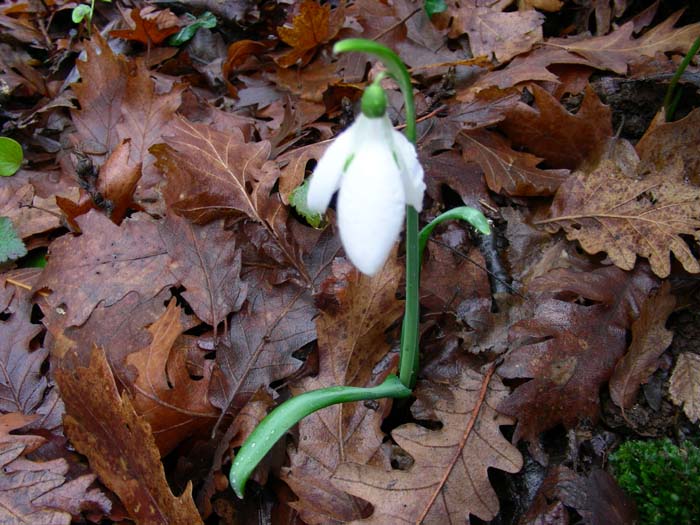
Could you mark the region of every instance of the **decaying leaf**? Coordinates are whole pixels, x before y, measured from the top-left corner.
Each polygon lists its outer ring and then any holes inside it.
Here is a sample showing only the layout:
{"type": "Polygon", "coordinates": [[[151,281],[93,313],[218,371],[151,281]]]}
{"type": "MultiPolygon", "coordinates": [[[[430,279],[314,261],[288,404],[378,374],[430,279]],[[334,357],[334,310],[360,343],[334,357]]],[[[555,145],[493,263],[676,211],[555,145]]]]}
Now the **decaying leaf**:
{"type": "Polygon", "coordinates": [[[632,36],[635,29],[633,21],[628,22],[609,34],[585,39],[549,39],[548,45],[557,46],[576,53],[588,59],[592,65],[602,69],[609,69],[620,74],[625,74],[629,63],[638,59],[640,55],[652,57],[657,53],[676,52],[683,54],[687,52],[693,42],[700,34],[700,23],[690,24],[677,29],[672,28],[684,12],[680,9],[666,20],[635,40],[632,36]]]}
{"type": "Polygon", "coordinates": [[[143,9],[136,7],[131,10],[130,16],[133,22],[133,28],[124,30],[114,30],[110,31],[110,36],[117,38],[122,38],[137,41],[147,46],[156,45],[162,42],[168,37],[178,32],[180,28],[178,19],[169,9],[153,12],[151,6],[143,9]]]}
{"type": "Polygon", "coordinates": [[[11,312],[8,318],[0,321],[0,413],[17,412],[31,415],[41,402],[44,396],[48,383],[47,379],[41,372],[41,368],[48,355],[48,351],[43,348],[31,348],[30,343],[41,331],[41,325],[31,323],[31,305],[28,292],[16,294],[11,304],[11,312]]]}
{"type": "Polygon", "coordinates": [[[491,190],[498,193],[502,191],[506,194],[516,196],[552,195],[569,174],[569,170],[544,170],[536,167],[543,160],[528,153],[515,151],[508,145],[507,141],[495,133],[482,129],[466,132],[460,135],[458,140],[463,149],[463,153],[468,160],[475,160],[482,167],[487,184],[491,190]]]}
{"type": "Polygon", "coordinates": [[[489,467],[516,473],[522,466],[522,455],[500,434],[499,425],[508,424],[511,420],[493,409],[508,393],[500,381],[458,364],[451,369],[455,375],[450,381],[432,382],[419,382],[415,393],[423,411],[429,411],[442,425],[441,430],[431,430],[414,423],[401,426],[392,432],[392,438],[413,458],[413,464],[405,470],[392,470],[354,463],[344,463],[336,471],[332,481],[336,486],[372,503],[375,509],[371,517],[355,523],[383,525],[390,523],[421,523],[425,524],[464,523],[471,514],[487,521],[497,515],[499,507],[498,498],[489,481],[487,474],[489,467]]]}
{"type": "Polygon", "coordinates": [[[569,240],[577,240],[588,253],[606,252],[615,265],[626,270],[634,268],[637,256],[648,258],[654,273],[663,278],[669,275],[671,268],[669,252],[673,254],[688,272],[695,273],[700,272],[700,265],[681,234],[700,238],[700,189],[684,181],[680,164],[668,165],[663,171],[653,172],[643,179],[634,178],[634,172],[621,163],[605,160],[590,174],[579,173],[570,176],[560,187],[552,205],[549,218],[538,222],[553,231],[563,228],[569,240]]]}
{"type": "Polygon", "coordinates": [[[283,67],[288,67],[297,63],[301,66],[306,65],[311,59],[317,47],[329,41],[335,37],[343,24],[345,15],[343,2],[332,13],[330,4],[321,5],[314,0],[304,0],[299,6],[299,14],[294,17],[291,27],[282,26],[277,29],[279,35],[282,40],[293,48],[277,58],[278,64],[283,67]]]}
{"type": "Polygon", "coordinates": [[[149,329],[153,339],[148,346],[127,356],[127,363],[136,369],[137,376],[130,388],[133,393],[132,403],[136,412],[148,422],[161,454],[165,455],[184,439],[206,424],[213,424],[218,411],[210,404],[207,394],[211,375],[211,367],[201,371],[203,378],[196,380],[191,379],[186,365],[187,348],[175,343],[184,330],[180,321],[180,309],[172,300],[165,312],[149,329]]]}
{"type": "Polygon", "coordinates": [[[107,306],[114,304],[131,291],[138,291],[144,299],[155,296],[163,289],[177,281],[172,274],[164,270],[168,265],[169,257],[158,232],[158,223],[143,215],[133,217],[124,221],[121,226],[117,226],[97,211],[92,210],[77,220],[83,233],[80,237],[68,234],[55,241],[52,245],[48,264],[37,285],[37,289],[45,287],[53,291],[48,300],[55,306],[64,305],[66,326],[81,325],[100,302],[107,306]]]}
{"type": "Polygon", "coordinates": [[[127,394],[119,395],[113,376],[102,350],[94,347],[89,367],[59,368],[56,372],[56,379],[65,402],[67,414],[64,418],[64,428],[73,445],[89,459],[90,465],[103,483],[119,496],[132,519],[139,523],[191,525],[203,523],[191,498],[191,484],[189,483],[181,496],[175,497],[168,486],[160,459],[160,455],[148,423],[136,414],[127,394]]]}
{"type": "Polygon", "coordinates": [[[622,408],[630,408],[635,401],[640,385],[646,382],[659,365],[659,357],[669,346],[673,338],[673,333],[665,328],[665,324],[669,316],[673,311],[676,302],[674,296],[670,294],[670,286],[666,282],[650,300],[643,304],[639,318],[631,325],[632,341],[626,354],[617,364],[610,380],[610,392],[612,400],[622,408]]]}
{"type": "Polygon", "coordinates": [[[684,352],[679,356],[675,367],[670,379],[669,390],[672,399],[677,405],[682,406],[685,413],[692,422],[696,422],[700,417],[700,356],[694,353],[684,352]]]}
{"type": "Polygon", "coordinates": [[[247,285],[240,280],[241,260],[241,253],[236,244],[234,232],[224,229],[223,219],[204,226],[193,224],[181,217],[170,213],[160,228],[160,233],[171,260],[168,267],[186,289],[183,295],[198,317],[208,324],[216,328],[226,315],[239,309],[246,297],[247,285]]]}
{"type": "MultiPolygon", "coordinates": [[[[337,385],[372,386],[381,382],[390,371],[390,366],[382,366],[379,373],[374,369],[390,349],[384,332],[399,318],[402,307],[395,294],[403,271],[393,256],[383,268],[375,277],[362,276],[348,261],[339,258],[334,261],[331,275],[322,283],[316,301],[322,311],[316,322],[319,350],[319,372],[317,376],[305,379],[294,389],[296,393],[337,385]]],[[[330,480],[339,464],[349,461],[364,465],[378,455],[384,436],[380,429],[381,421],[389,404],[389,400],[382,400],[375,406],[359,403],[334,405],[311,415],[300,422],[298,445],[289,451],[290,464],[283,472],[283,478],[300,500],[291,504],[307,523],[317,524],[333,522],[344,522],[361,519],[366,513],[366,505],[331,485],[330,480]]]]}
{"type": "Polygon", "coordinates": [[[694,145],[700,142],[700,108],[697,108],[684,118],[674,122],[657,122],[663,118],[663,110],[650,126],[644,137],[636,144],[636,149],[640,157],[640,171],[643,173],[647,171],[663,171],[665,166],[674,164],[678,158],[682,159],[686,177],[697,184],[700,180],[700,156],[694,145]]]}
{"type": "Polygon", "coordinates": [[[615,364],[626,348],[626,330],[640,313],[641,306],[657,283],[646,268],[639,268],[630,275],[612,266],[590,272],[578,272],[571,270],[554,270],[532,282],[530,292],[540,294],[532,319],[522,320],[511,327],[509,338],[511,350],[498,370],[504,378],[531,378],[531,380],[517,387],[511,395],[498,406],[500,410],[519,419],[513,440],[524,438],[531,442],[542,432],[562,422],[568,429],[584,418],[597,419],[599,412],[599,389],[611,376],[615,364]],[[594,303],[589,306],[573,302],[578,296],[594,303]]]}
{"type": "Polygon", "coordinates": [[[449,36],[454,39],[465,33],[469,34],[469,42],[473,56],[494,56],[498,63],[503,63],[517,55],[529,51],[533,45],[543,40],[542,25],[544,21],[544,16],[536,11],[498,12],[489,7],[461,7],[450,11],[452,18],[449,36]]]}
{"type": "Polygon", "coordinates": [[[521,102],[508,110],[504,121],[499,124],[500,129],[517,145],[526,148],[532,153],[544,159],[554,168],[575,169],[585,162],[594,165],[603,153],[608,141],[612,136],[611,109],[603,104],[589,85],[586,90],[584,99],[577,113],[573,114],[569,112],[551,95],[542,88],[533,84],[531,88],[535,99],[535,108],[521,102]]]}

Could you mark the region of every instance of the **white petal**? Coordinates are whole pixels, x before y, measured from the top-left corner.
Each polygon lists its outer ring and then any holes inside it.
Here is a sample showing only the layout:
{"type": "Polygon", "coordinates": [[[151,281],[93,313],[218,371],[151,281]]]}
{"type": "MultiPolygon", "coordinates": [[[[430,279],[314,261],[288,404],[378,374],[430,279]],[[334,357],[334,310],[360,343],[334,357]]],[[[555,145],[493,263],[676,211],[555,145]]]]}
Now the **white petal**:
{"type": "Polygon", "coordinates": [[[343,170],[348,159],[353,152],[354,148],[356,127],[354,123],[349,129],[338,135],[319,160],[310,180],[307,198],[307,204],[311,212],[324,213],[334,193],[338,190],[343,170]]]}
{"type": "Polygon", "coordinates": [[[384,143],[374,144],[365,143],[361,151],[358,151],[343,178],[338,201],[338,221],[341,238],[347,255],[356,267],[362,272],[368,275],[373,275],[381,269],[400,233],[405,213],[405,196],[400,174],[392,153],[384,143]]]}
{"type": "Polygon", "coordinates": [[[402,172],[402,179],[406,196],[406,202],[414,207],[418,212],[422,211],[423,197],[426,187],[424,181],[424,171],[418,159],[415,147],[402,133],[392,129],[392,137],[394,145],[394,149],[402,172]]]}

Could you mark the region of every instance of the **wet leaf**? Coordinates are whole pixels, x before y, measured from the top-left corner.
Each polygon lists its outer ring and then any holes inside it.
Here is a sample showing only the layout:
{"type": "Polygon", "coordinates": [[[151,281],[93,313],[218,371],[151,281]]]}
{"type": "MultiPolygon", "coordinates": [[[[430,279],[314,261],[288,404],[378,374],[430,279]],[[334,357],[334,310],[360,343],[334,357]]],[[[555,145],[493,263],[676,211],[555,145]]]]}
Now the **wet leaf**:
{"type": "Polygon", "coordinates": [[[193,525],[203,523],[192,500],[190,482],[180,497],[175,497],[168,486],[160,459],[160,455],[148,423],[136,414],[128,395],[124,393],[120,396],[103,351],[95,346],[92,352],[89,367],[59,368],[56,372],[56,379],[65,402],[67,414],[64,418],[64,428],[73,445],[88,458],[91,468],[96,472],[103,483],[119,496],[131,518],[140,523],[193,525]]]}
{"type": "Polygon", "coordinates": [[[677,360],[676,365],[670,379],[669,390],[670,395],[675,404],[683,407],[684,412],[692,422],[696,422],[700,417],[700,356],[692,353],[685,352],[680,354],[677,360]]]}
{"type": "Polygon", "coordinates": [[[499,405],[499,410],[518,419],[514,440],[524,438],[531,442],[542,432],[560,423],[569,429],[585,418],[597,420],[599,413],[599,389],[612,375],[615,364],[626,348],[626,330],[637,316],[650,291],[658,285],[647,269],[639,268],[629,275],[613,266],[589,272],[578,272],[571,270],[553,270],[532,282],[530,293],[539,293],[532,318],[520,321],[511,327],[509,335],[510,351],[497,371],[505,378],[531,379],[516,388],[512,394],[499,405]],[[589,306],[572,302],[581,297],[593,303],[589,306]]]}
{"type": "Polygon", "coordinates": [[[670,294],[670,286],[666,282],[650,300],[643,305],[639,318],[631,325],[632,341],[626,354],[617,364],[610,380],[610,392],[612,400],[619,406],[627,409],[631,408],[636,398],[641,384],[646,383],[651,375],[659,366],[659,358],[670,345],[673,338],[673,333],[665,328],[666,321],[673,310],[677,300],[670,294]]]}

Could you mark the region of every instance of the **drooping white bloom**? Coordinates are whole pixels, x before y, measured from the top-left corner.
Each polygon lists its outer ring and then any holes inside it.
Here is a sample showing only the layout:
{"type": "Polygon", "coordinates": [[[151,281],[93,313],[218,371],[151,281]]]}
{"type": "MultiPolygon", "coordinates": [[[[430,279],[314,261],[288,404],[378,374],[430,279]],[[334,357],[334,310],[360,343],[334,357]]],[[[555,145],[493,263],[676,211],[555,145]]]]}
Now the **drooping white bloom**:
{"type": "Polygon", "coordinates": [[[405,215],[405,205],[410,205],[420,212],[425,189],[423,168],[418,161],[415,148],[401,133],[394,130],[387,115],[372,118],[361,113],[351,127],[337,137],[319,161],[311,179],[306,203],[312,212],[324,213],[333,195],[339,189],[337,213],[341,239],[347,255],[358,269],[368,275],[373,275],[381,269],[400,233],[405,215]]]}

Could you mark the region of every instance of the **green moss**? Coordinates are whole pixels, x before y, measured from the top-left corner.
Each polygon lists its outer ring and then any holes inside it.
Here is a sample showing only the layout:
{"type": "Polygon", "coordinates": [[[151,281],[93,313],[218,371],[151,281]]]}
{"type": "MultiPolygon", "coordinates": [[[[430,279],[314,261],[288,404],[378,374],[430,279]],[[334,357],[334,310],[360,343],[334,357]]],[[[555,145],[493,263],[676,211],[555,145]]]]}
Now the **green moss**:
{"type": "Polygon", "coordinates": [[[679,448],[668,439],[650,441],[630,441],[623,444],[610,458],[610,463],[620,486],[636,500],[639,512],[640,524],[679,525],[696,523],[700,522],[700,449],[688,441],[679,448]]]}

